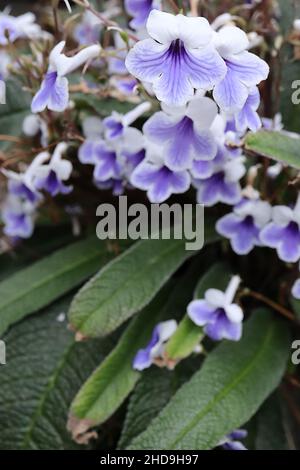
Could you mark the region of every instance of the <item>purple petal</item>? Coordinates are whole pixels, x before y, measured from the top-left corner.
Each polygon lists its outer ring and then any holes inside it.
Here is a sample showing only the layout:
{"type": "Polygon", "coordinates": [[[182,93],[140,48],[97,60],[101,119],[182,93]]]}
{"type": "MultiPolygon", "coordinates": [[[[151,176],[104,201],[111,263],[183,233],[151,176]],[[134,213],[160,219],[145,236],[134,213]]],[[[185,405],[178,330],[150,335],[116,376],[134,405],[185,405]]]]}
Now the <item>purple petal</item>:
{"type": "Polygon", "coordinates": [[[47,107],[51,110],[59,112],[63,111],[67,108],[69,99],[68,80],[64,77],[58,77],[56,72],[51,72],[46,74],[45,78],[42,83],[41,87],[33,99],[31,107],[33,113],[37,113],[43,111],[47,107]]]}
{"type": "Polygon", "coordinates": [[[80,146],[78,154],[79,161],[83,164],[95,164],[95,154],[94,156],[95,148],[95,143],[96,142],[87,140],[80,146]]]}
{"type": "Polygon", "coordinates": [[[188,315],[193,322],[197,325],[199,326],[203,326],[210,322],[214,319],[216,314],[216,310],[211,307],[205,300],[196,300],[191,302],[188,306],[187,311],[188,315]]]}
{"type": "Polygon", "coordinates": [[[198,186],[199,188],[197,198],[199,203],[204,204],[208,206],[212,206],[218,202],[222,202],[230,205],[234,205],[238,203],[241,197],[241,189],[239,184],[234,182],[226,182],[224,173],[220,172],[215,174],[208,179],[204,181],[198,180],[198,186]]]}
{"type": "Polygon", "coordinates": [[[204,328],[205,333],[212,339],[215,341],[219,341],[222,339],[226,339],[234,341],[239,341],[241,337],[242,333],[242,323],[232,323],[227,317],[224,311],[221,309],[220,313],[216,316],[215,320],[209,324],[204,328]]]}
{"type": "Polygon", "coordinates": [[[259,229],[255,225],[252,217],[249,216],[242,220],[234,214],[229,214],[221,218],[217,223],[216,228],[219,233],[224,236],[230,239],[232,247],[235,252],[240,255],[245,255],[251,252],[255,245],[259,245],[259,229]]]}
{"type": "Polygon", "coordinates": [[[130,27],[134,29],[141,29],[146,23],[147,17],[148,19],[149,14],[153,7],[153,0],[125,0],[125,8],[129,15],[134,17],[130,23],[130,27]]]}
{"type": "Polygon", "coordinates": [[[292,222],[286,227],[281,227],[273,223],[269,224],[263,229],[260,235],[260,239],[264,245],[272,248],[276,248],[279,258],[283,261],[291,263],[296,262],[300,259],[300,234],[298,224],[292,222]]]}
{"type": "Polygon", "coordinates": [[[214,165],[213,161],[208,161],[194,160],[192,164],[191,171],[193,177],[197,179],[206,179],[211,177],[213,173],[214,165]]]}

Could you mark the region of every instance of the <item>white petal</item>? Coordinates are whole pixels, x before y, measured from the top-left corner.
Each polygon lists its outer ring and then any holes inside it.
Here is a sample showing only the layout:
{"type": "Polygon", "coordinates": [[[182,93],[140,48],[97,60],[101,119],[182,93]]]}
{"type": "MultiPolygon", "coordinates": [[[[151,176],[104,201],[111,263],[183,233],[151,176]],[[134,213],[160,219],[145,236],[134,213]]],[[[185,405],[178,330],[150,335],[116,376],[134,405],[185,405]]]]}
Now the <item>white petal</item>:
{"type": "Polygon", "coordinates": [[[100,46],[96,44],[85,48],[80,51],[72,57],[68,57],[63,54],[57,54],[57,51],[51,59],[59,76],[63,76],[74,71],[83,65],[90,60],[94,59],[100,54],[101,48],[100,46]]]}
{"type": "Polygon", "coordinates": [[[225,293],[224,292],[217,289],[211,288],[212,289],[208,289],[205,293],[205,300],[212,306],[218,308],[223,308],[226,303],[225,293]]]}
{"type": "Polygon", "coordinates": [[[66,44],[66,41],[62,41],[56,45],[52,50],[49,57],[49,62],[50,68],[52,71],[56,71],[57,70],[56,65],[57,61],[62,53],[63,50],[66,44]]]}
{"type": "Polygon", "coordinates": [[[274,222],[279,225],[284,226],[288,225],[293,219],[294,214],[293,213],[292,209],[286,206],[277,206],[273,208],[273,210],[272,217],[274,222]]]}
{"type": "Polygon", "coordinates": [[[173,335],[177,328],[177,322],[174,320],[168,320],[170,321],[161,322],[158,326],[159,334],[161,343],[166,341],[173,335]]]}
{"type": "Polygon", "coordinates": [[[236,304],[233,304],[226,306],[225,309],[226,314],[229,320],[234,323],[240,323],[243,319],[244,315],[242,310],[240,306],[236,304]]]}
{"type": "Polygon", "coordinates": [[[197,129],[202,130],[210,128],[218,113],[218,109],[217,106],[213,100],[207,97],[200,97],[194,99],[190,101],[187,107],[186,115],[196,123],[197,129]]]}
{"type": "Polygon", "coordinates": [[[174,106],[168,105],[165,103],[161,103],[161,108],[164,112],[170,116],[179,117],[184,117],[185,113],[186,115],[187,108],[185,105],[181,106],[174,106]]]}
{"type": "Polygon", "coordinates": [[[254,212],[253,214],[256,225],[260,228],[264,227],[271,219],[272,213],[272,208],[270,204],[268,202],[264,201],[256,201],[258,202],[253,201],[254,212]]]}
{"type": "Polygon", "coordinates": [[[143,149],[145,144],[144,137],[141,131],[137,129],[132,127],[129,127],[124,130],[123,137],[121,141],[122,146],[124,150],[134,153],[139,151],[143,149]]]}
{"type": "Polygon", "coordinates": [[[175,15],[154,9],[150,13],[147,22],[146,27],[148,32],[151,37],[157,41],[162,44],[168,44],[179,37],[178,23],[175,15]]]}
{"type": "Polygon", "coordinates": [[[245,174],[246,173],[246,169],[243,163],[243,159],[241,158],[237,158],[231,161],[230,161],[225,164],[224,168],[226,175],[226,181],[229,182],[236,182],[240,180],[245,174]]]}
{"type": "Polygon", "coordinates": [[[239,28],[234,26],[226,26],[219,31],[214,37],[215,46],[222,57],[226,58],[233,54],[237,54],[246,50],[249,46],[249,41],[246,33],[239,28]]]}
{"type": "Polygon", "coordinates": [[[97,138],[101,137],[103,129],[103,124],[100,118],[90,116],[92,117],[89,117],[85,118],[82,124],[83,130],[84,136],[90,139],[97,138]]]}
{"type": "Polygon", "coordinates": [[[206,46],[212,39],[213,33],[212,29],[206,19],[202,17],[187,17],[181,14],[176,16],[177,20],[179,34],[179,38],[184,42],[185,47],[190,49],[202,47],[206,46]]]}

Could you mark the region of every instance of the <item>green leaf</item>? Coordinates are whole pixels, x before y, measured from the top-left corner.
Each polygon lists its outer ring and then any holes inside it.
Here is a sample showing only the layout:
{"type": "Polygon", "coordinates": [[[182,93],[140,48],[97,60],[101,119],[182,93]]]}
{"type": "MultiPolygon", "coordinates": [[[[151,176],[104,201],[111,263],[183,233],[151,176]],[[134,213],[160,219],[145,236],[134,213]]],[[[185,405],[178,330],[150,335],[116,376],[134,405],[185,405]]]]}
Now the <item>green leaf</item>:
{"type": "MultiPolygon", "coordinates": [[[[69,315],[72,327],[86,337],[103,336],[111,332],[137,312],[147,305],[161,288],[185,260],[196,253],[185,249],[186,240],[159,240],[149,239],[139,241],[122,255],[107,265],[91,280],[81,289],[72,302],[69,315]]],[[[213,235],[211,239],[205,239],[208,243],[215,240],[217,236],[213,235]]]]}
{"type": "Polygon", "coordinates": [[[2,450],[42,449],[55,450],[80,448],[72,440],[66,428],[66,424],[69,406],[74,395],[83,382],[95,367],[109,352],[113,344],[112,338],[103,341],[95,340],[84,343],[75,343],[73,334],[68,330],[66,321],[57,321],[58,315],[67,311],[68,302],[64,301],[55,305],[41,315],[34,316],[13,327],[4,338],[7,351],[7,364],[0,367],[0,417],[1,439],[0,446],[2,450]]]}
{"type": "Polygon", "coordinates": [[[288,450],[288,445],[285,433],[283,421],[283,414],[280,401],[278,394],[273,394],[263,405],[255,417],[256,424],[255,450],[288,450]]]}
{"type": "Polygon", "coordinates": [[[297,169],[300,169],[300,138],[294,138],[279,132],[260,131],[256,133],[250,133],[246,136],[245,143],[245,149],[248,153],[266,157],[281,162],[297,169]]]}
{"type": "MultiPolygon", "coordinates": [[[[194,324],[186,314],[179,325],[177,330],[166,345],[166,354],[170,360],[174,360],[176,362],[191,355],[200,343],[204,336],[202,328],[194,324]]],[[[202,299],[207,289],[211,288],[215,288],[223,290],[225,289],[230,279],[230,274],[227,266],[223,264],[217,264],[207,271],[207,272],[200,280],[195,290],[194,299],[202,299]]]]}
{"type": "Polygon", "coordinates": [[[72,99],[80,106],[90,107],[95,111],[102,117],[106,117],[110,115],[114,111],[124,114],[132,110],[135,106],[134,104],[127,102],[121,102],[115,99],[109,98],[101,98],[93,95],[89,95],[81,93],[77,93],[72,95],[72,99]]]}
{"type": "Polygon", "coordinates": [[[141,374],[132,368],[132,363],[138,349],[145,347],[150,339],[153,328],[158,322],[165,319],[176,318],[181,312],[192,293],[194,285],[195,271],[199,266],[195,261],[177,283],[170,282],[159,294],[129,325],[120,339],[116,347],[97,370],[93,374],[83,386],[76,397],[71,408],[71,417],[69,425],[75,439],[89,428],[101,423],[107,419],[122,403],[133,389],[141,374]]]}
{"type": "Polygon", "coordinates": [[[75,440],[83,437],[84,433],[90,428],[100,424],[107,420],[123,402],[133,389],[140,376],[140,372],[134,370],[132,366],[133,360],[138,350],[146,345],[150,339],[153,328],[162,318],[169,288],[168,290],[163,290],[154,300],[140,315],[133,319],[121,337],[117,345],[110,354],[93,373],[82,387],[76,396],[71,406],[71,414],[68,426],[75,440]]]}
{"type": "MultiPolygon", "coordinates": [[[[280,52],[280,70],[281,78],[279,98],[280,102],[280,110],[285,128],[290,131],[299,132],[299,105],[293,104],[292,99],[292,94],[296,91],[292,86],[293,82],[299,81],[300,73],[300,60],[294,60],[294,47],[286,41],[280,52]]],[[[300,13],[299,4],[296,10],[296,2],[292,0],[278,0],[280,8],[280,15],[279,22],[282,34],[286,37],[290,35],[293,29],[293,22],[295,18],[299,18],[300,13]]]]}
{"type": "MultiPolygon", "coordinates": [[[[30,95],[22,90],[19,84],[12,80],[8,80],[6,83],[6,104],[0,106],[0,133],[3,135],[7,135],[17,137],[21,135],[23,122],[26,116],[31,113],[30,108],[31,99],[30,95]]],[[[0,141],[0,150],[3,151],[7,150],[11,143],[7,141],[0,141]]]]}
{"type": "Polygon", "coordinates": [[[130,398],[125,421],[118,447],[123,448],[129,445],[132,440],[145,429],[164,407],[182,384],[190,378],[195,369],[195,365],[185,362],[181,364],[173,371],[169,371],[165,369],[153,368],[143,374],[130,398]]]}
{"type": "Polygon", "coordinates": [[[113,253],[108,251],[108,245],[93,237],[83,241],[77,242],[65,248],[60,249],[51,255],[40,260],[28,267],[19,271],[0,283],[0,335],[12,324],[18,321],[27,315],[44,307],[81,283],[96,272],[100,267],[113,257],[113,253]]]}
{"type": "Polygon", "coordinates": [[[178,391],[170,402],[151,424],[148,429],[136,438],[128,448],[133,449],[178,449],[182,450],[197,449],[204,450],[213,448],[218,444],[219,440],[234,429],[241,426],[250,419],[270,393],[277,387],[285,370],[290,347],[288,334],[282,323],[277,321],[265,309],[254,312],[252,319],[245,325],[243,339],[239,343],[225,342],[218,346],[208,357],[205,361],[202,368],[178,391]]]}

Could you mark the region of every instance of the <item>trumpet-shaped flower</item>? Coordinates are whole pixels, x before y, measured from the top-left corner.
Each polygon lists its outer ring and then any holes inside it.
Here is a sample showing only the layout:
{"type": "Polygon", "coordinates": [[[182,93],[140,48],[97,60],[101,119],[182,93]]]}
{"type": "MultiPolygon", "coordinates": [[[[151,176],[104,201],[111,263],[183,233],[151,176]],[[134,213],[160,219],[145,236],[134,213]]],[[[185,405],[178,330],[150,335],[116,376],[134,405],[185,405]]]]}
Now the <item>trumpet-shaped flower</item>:
{"type": "Polygon", "coordinates": [[[194,184],[198,191],[197,198],[198,202],[209,207],[221,202],[231,205],[234,205],[240,202],[242,196],[241,191],[241,187],[239,181],[244,175],[246,171],[244,164],[244,157],[237,157],[233,159],[229,159],[224,162],[221,155],[221,163],[218,158],[214,164],[213,173],[208,179],[198,179],[194,180],[194,184]]]}
{"type": "Polygon", "coordinates": [[[64,142],[60,142],[62,143],[58,144],[51,158],[50,162],[39,167],[36,172],[35,181],[35,187],[39,190],[43,190],[54,196],[60,193],[63,194],[68,194],[73,190],[72,186],[67,186],[63,183],[70,178],[73,168],[71,162],[65,159],[63,159],[63,155],[67,149],[67,144],[64,142]]]}
{"type": "Polygon", "coordinates": [[[136,355],[133,362],[133,368],[140,371],[150,367],[155,360],[162,358],[164,350],[164,345],[169,338],[173,335],[177,328],[177,322],[173,320],[163,322],[159,323],[154,329],[152,333],[151,339],[147,346],[143,349],[139,350],[136,355]]]}
{"type": "Polygon", "coordinates": [[[281,260],[287,262],[297,262],[300,258],[300,194],[294,209],[286,206],[277,206],[273,208],[272,215],[272,222],[267,225],[262,231],[260,235],[261,242],[266,246],[277,250],[278,255],[281,260]]]}
{"type": "Polygon", "coordinates": [[[135,108],[124,115],[117,112],[113,111],[112,115],[104,119],[103,121],[105,132],[105,137],[108,139],[117,139],[124,136],[125,130],[134,122],[146,112],[151,109],[151,104],[148,102],[144,102],[139,105],[135,108]]]}
{"type": "Polygon", "coordinates": [[[10,194],[5,202],[2,213],[2,218],[5,225],[3,230],[6,235],[12,238],[28,238],[32,235],[34,228],[34,216],[35,206],[29,202],[24,200],[17,196],[12,194],[10,194]]]}
{"type": "Polygon", "coordinates": [[[150,38],[138,42],[130,51],[126,59],[126,67],[131,74],[142,81],[152,84],[154,92],[159,100],[171,106],[183,106],[193,97],[195,89],[210,90],[223,79],[226,73],[226,65],[212,44],[213,31],[205,18],[186,17],[180,14],[175,16],[168,13],[152,10],[147,21],[147,28],[150,38]]]}
{"type": "Polygon", "coordinates": [[[261,200],[256,200],[243,199],[236,207],[235,205],[233,212],[222,217],[217,223],[216,228],[217,232],[225,237],[230,239],[232,248],[238,255],[247,255],[256,246],[262,246],[261,242],[259,238],[260,231],[267,225],[271,218],[272,209],[269,203],[261,200]]]}
{"type": "Polygon", "coordinates": [[[61,52],[65,46],[65,41],[62,41],[54,47],[49,57],[49,66],[48,71],[43,81],[40,89],[33,99],[31,107],[34,114],[42,111],[47,108],[53,111],[62,112],[67,108],[69,100],[69,95],[68,80],[65,76],[74,71],[87,62],[96,58],[99,54],[101,49],[99,45],[93,45],[82,50],[72,57],[68,57],[61,52]]]}
{"type": "Polygon", "coordinates": [[[162,151],[165,157],[165,163],[167,167],[174,171],[180,171],[192,168],[192,160],[197,160],[206,161],[211,160],[216,156],[217,150],[217,144],[212,133],[211,134],[210,128],[217,114],[217,107],[211,99],[204,97],[201,97],[191,100],[188,105],[181,108],[174,108],[162,105],[162,111],[155,113],[144,125],[143,130],[147,138],[157,144],[162,146],[162,151]]]}
{"type": "Polygon", "coordinates": [[[213,340],[218,341],[224,338],[229,340],[236,341],[240,340],[242,333],[242,328],[243,312],[240,306],[233,303],[233,301],[241,280],[238,276],[233,276],[225,292],[217,289],[208,289],[204,295],[204,299],[192,301],[189,305],[187,311],[189,317],[195,324],[204,328],[204,332],[213,340]]]}
{"type": "Polygon", "coordinates": [[[225,78],[215,86],[213,95],[217,103],[224,112],[231,114],[242,110],[252,90],[256,86],[262,81],[267,79],[269,72],[269,68],[267,63],[252,53],[248,52],[249,42],[247,35],[239,28],[232,26],[226,26],[215,34],[215,45],[219,53],[223,58],[226,64],[227,70],[225,78]]]}
{"type": "Polygon", "coordinates": [[[191,183],[191,178],[189,173],[187,170],[175,172],[169,169],[165,164],[161,156],[161,152],[158,146],[150,144],[147,149],[146,158],[136,167],[131,176],[130,183],[135,187],[147,191],[148,200],[152,203],[161,203],[165,201],[173,194],[178,194],[186,192],[189,188],[191,183]]]}

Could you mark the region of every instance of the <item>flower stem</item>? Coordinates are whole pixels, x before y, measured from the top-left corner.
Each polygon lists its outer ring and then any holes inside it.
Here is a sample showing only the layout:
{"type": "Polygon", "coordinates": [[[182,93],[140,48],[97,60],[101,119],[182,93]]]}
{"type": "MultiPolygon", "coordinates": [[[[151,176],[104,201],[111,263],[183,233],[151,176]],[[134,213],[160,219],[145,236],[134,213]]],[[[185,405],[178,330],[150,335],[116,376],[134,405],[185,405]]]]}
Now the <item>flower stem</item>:
{"type": "Polygon", "coordinates": [[[245,289],[241,294],[240,297],[247,296],[251,297],[262,302],[270,307],[279,313],[283,316],[291,321],[298,323],[298,321],[295,317],[292,312],[291,312],[287,309],[260,293],[249,289],[245,289]]]}

